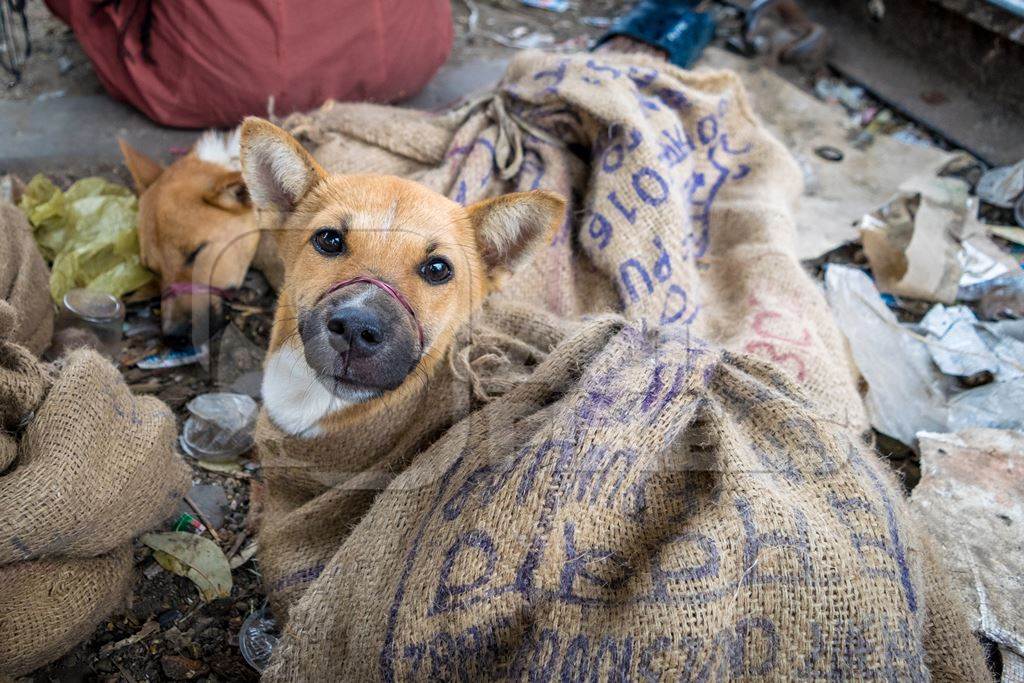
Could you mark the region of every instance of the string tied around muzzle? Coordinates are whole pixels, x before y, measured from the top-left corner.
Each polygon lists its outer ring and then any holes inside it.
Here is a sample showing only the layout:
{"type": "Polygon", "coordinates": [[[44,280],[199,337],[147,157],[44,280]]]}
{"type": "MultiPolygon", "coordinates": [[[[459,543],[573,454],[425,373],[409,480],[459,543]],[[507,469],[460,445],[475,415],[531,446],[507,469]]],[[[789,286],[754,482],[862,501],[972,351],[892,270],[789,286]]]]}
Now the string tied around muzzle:
{"type": "Polygon", "coordinates": [[[235,298],[237,294],[237,290],[230,288],[223,288],[211,285],[201,283],[184,281],[171,283],[161,293],[161,301],[172,300],[184,295],[201,294],[206,294],[216,296],[222,299],[229,300],[235,298]]]}
{"type": "Polygon", "coordinates": [[[557,147],[563,147],[564,143],[544,130],[526,120],[511,107],[511,96],[500,84],[495,90],[473,97],[452,113],[456,120],[463,121],[478,111],[483,111],[498,129],[494,143],[494,161],[499,177],[503,180],[509,180],[515,177],[521,169],[525,158],[524,149],[525,136],[529,135],[557,147]]]}
{"type": "Polygon", "coordinates": [[[320,298],[322,299],[330,294],[350,285],[362,283],[373,285],[379,288],[401,305],[408,314],[417,331],[421,353],[425,345],[425,337],[422,325],[411,305],[401,292],[387,282],[368,276],[358,276],[333,284],[320,298]]]}

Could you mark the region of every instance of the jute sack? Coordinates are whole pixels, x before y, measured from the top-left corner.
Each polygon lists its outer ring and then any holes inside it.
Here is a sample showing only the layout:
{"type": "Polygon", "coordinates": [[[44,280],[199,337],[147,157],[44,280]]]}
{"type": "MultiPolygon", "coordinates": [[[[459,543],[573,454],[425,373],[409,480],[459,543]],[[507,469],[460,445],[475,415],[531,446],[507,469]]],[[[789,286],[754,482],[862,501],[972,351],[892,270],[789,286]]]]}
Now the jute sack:
{"type": "Polygon", "coordinates": [[[327,437],[305,441],[285,436],[264,418],[257,434],[268,490],[260,559],[269,593],[287,626],[267,680],[479,678],[552,679],[862,678],[980,680],[986,675],[979,648],[918,524],[908,514],[897,485],[861,440],[864,416],[841,341],[822,296],[794,258],[792,206],[800,190],[799,171],[787,153],[753,118],[736,76],[727,72],[690,73],[638,56],[519,54],[497,92],[441,117],[377,107],[336,105],[286,122],[333,171],[401,172],[466,203],[502,192],[543,186],[573,199],[563,231],[468,328],[445,366],[406,405],[391,404],[327,437]],[[530,301],[548,312],[519,308],[514,301],[530,301]]]}
{"type": "MultiPolygon", "coordinates": [[[[761,360],[720,350],[669,330],[599,320],[580,325],[552,349],[525,382],[465,418],[403,468],[371,502],[386,470],[368,466],[299,509],[306,537],[340,532],[341,541],[330,560],[291,575],[297,583],[317,574],[290,612],[285,635],[264,678],[275,681],[432,679],[599,680],[767,678],[881,678],[896,680],[984,680],[985,668],[961,610],[887,471],[845,428],[821,416],[791,379],[761,360]],[[358,523],[345,515],[369,507],[358,523]]],[[[400,448],[384,453],[379,462],[401,466],[400,448]]],[[[298,456],[311,451],[286,440],[275,445],[298,456]]],[[[361,443],[358,430],[338,436],[361,443]]],[[[320,455],[330,451],[325,440],[314,447],[320,455]]],[[[428,397],[443,397],[435,384],[428,397]]]]}
{"type": "MultiPolygon", "coordinates": [[[[188,484],[188,470],[174,448],[176,426],[170,410],[156,398],[133,396],[115,367],[93,351],[77,350],[52,366],[40,363],[27,349],[0,336],[0,670],[0,674],[11,676],[22,675],[54,659],[88,635],[98,622],[125,604],[133,579],[131,538],[159,524],[173,509],[188,484]]],[[[0,300],[0,330],[12,330],[16,314],[12,305],[0,300]]]]}
{"type": "Polygon", "coordinates": [[[29,223],[22,212],[11,204],[0,201],[0,299],[8,302],[18,314],[13,330],[0,328],[0,336],[5,336],[27,348],[38,355],[49,345],[53,330],[54,311],[52,302],[49,297],[49,274],[46,264],[36,246],[29,223]]]}

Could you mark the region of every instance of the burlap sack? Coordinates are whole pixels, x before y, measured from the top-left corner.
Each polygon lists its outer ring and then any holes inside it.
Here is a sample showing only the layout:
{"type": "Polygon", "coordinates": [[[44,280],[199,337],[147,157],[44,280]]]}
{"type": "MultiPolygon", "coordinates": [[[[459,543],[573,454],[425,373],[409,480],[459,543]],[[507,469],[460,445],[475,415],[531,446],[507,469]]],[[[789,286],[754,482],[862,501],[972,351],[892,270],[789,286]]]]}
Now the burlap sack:
{"type": "MultiPolygon", "coordinates": [[[[188,470],[174,448],[176,426],[170,410],[156,398],[133,396],[116,369],[94,351],[76,350],[53,367],[42,364],[25,348],[5,339],[0,332],[0,662],[0,676],[22,675],[56,658],[87,635],[98,622],[125,604],[133,580],[131,538],[155,526],[174,510],[189,481],[188,470]]],[[[0,330],[12,330],[16,310],[5,301],[0,301],[0,330]]]]}
{"type": "Polygon", "coordinates": [[[122,545],[106,554],[95,557],[22,562],[0,568],[0,575],[4,582],[0,594],[3,598],[3,610],[0,614],[0,654],[3,662],[0,666],[0,677],[5,673],[12,676],[24,674],[57,658],[70,648],[90,635],[95,625],[126,604],[133,581],[131,545],[122,545]]]}
{"type": "Polygon", "coordinates": [[[268,590],[287,625],[267,680],[520,679],[860,678],[982,680],[986,670],[958,603],[889,474],[859,438],[865,419],[841,343],[821,294],[795,261],[791,207],[799,192],[799,171],[788,155],[754,120],[734,74],[690,73],[641,57],[521,53],[496,95],[439,118],[384,108],[337,105],[288,122],[334,171],[402,172],[465,202],[515,189],[551,188],[573,199],[563,231],[466,332],[445,367],[406,405],[387,404],[376,415],[320,440],[286,438],[264,419],[258,434],[268,487],[261,560],[268,590]],[[511,307],[515,300],[542,303],[551,315],[511,307]]]}
{"type": "Polygon", "coordinates": [[[11,204],[0,201],[0,300],[8,301],[17,313],[12,336],[10,331],[0,328],[0,336],[6,336],[38,355],[49,345],[53,330],[54,310],[49,295],[49,273],[46,265],[36,246],[29,223],[22,212],[11,204]]]}

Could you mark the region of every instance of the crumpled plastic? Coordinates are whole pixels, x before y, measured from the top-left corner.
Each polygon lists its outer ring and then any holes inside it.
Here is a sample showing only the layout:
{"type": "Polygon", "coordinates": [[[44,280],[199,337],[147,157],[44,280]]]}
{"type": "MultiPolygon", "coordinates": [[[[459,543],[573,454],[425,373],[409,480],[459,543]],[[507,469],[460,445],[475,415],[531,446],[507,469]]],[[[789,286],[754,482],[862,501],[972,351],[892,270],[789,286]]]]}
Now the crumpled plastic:
{"type": "Polygon", "coordinates": [[[982,338],[977,328],[980,324],[973,312],[965,306],[955,306],[947,307],[941,304],[936,304],[919,323],[919,327],[928,334],[928,349],[935,363],[944,374],[959,377],[973,377],[987,372],[993,375],[1008,374],[1012,377],[1020,374],[1011,366],[1001,373],[1000,360],[982,338]]]}
{"type": "Polygon", "coordinates": [[[908,445],[914,443],[918,431],[942,432],[946,430],[948,415],[946,400],[948,382],[936,369],[926,345],[908,334],[882,300],[874,284],[868,276],[858,269],[829,264],[825,277],[826,296],[838,326],[849,342],[853,360],[867,384],[865,404],[871,424],[879,431],[908,445]]]}
{"type": "Polygon", "coordinates": [[[214,462],[229,460],[249,450],[253,444],[253,434],[259,410],[257,403],[247,395],[231,393],[209,393],[195,397],[186,406],[191,414],[184,426],[179,442],[183,450],[194,457],[214,462]]]}
{"type": "Polygon", "coordinates": [[[67,291],[80,287],[108,293],[120,297],[138,289],[154,280],[154,274],[141,265],[137,232],[138,201],[130,189],[98,177],[87,177],[76,182],[66,191],[62,191],[43,175],[36,175],[26,187],[19,204],[33,228],[36,241],[44,256],[51,264],[50,292],[54,301],[59,303],[67,291]]]}
{"type": "Polygon", "coordinates": [[[1007,318],[1024,318],[1024,274],[1013,273],[970,285],[960,287],[957,297],[958,301],[976,303],[982,318],[988,320],[999,320],[1007,318]]]}
{"type": "Polygon", "coordinates": [[[978,199],[969,196],[967,183],[955,177],[934,177],[923,175],[905,181],[896,195],[880,208],[862,217],[859,225],[863,247],[880,291],[902,296],[950,304],[956,301],[959,287],[968,286],[1019,270],[1017,263],[992,242],[988,235],[988,227],[978,221],[978,199]]]}
{"type": "Polygon", "coordinates": [[[867,385],[865,404],[873,428],[912,447],[918,432],[943,432],[974,427],[1024,430],[1024,373],[1024,321],[1004,321],[982,324],[960,307],[936,308],[917,326],[926,336],[899,322],[884,303],[871,279],[859,269],[829,264],[825,277],[826,295],[838,326],[849,342],[852,357],[867,385]],[[963,390],[956,378],[981,371],[990,371],[998,381],[963,390]]]}

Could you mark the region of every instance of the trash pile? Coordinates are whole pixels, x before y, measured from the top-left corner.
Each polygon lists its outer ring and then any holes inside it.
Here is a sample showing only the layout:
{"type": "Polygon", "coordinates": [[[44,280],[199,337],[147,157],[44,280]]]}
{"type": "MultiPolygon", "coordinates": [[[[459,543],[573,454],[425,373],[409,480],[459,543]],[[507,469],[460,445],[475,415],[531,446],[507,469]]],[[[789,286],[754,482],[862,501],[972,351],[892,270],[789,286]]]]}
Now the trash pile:
{"type": "Polygon", "coordinates": [[[1024,669],[1024,624],[1011,606],[1021,604],[1019,578],[1024,570],[1024,553],[1019,540],[1024,491],[1019,485],[1024,439],[1024,228],[990,222],[1011,219],[1024,226],[1024,164],[985,170],[972,160],[959,157],[936,174],[913,177],[901,185],[891,199],[859,220],[860,240],[825,255],[823,273],[826,296],[864,383],[867,414],[884,450],[897,460],[913,503],[947,554],[954,584],[971,608],[973,628],[998,651],[1006,681],[1024,669]]]}
{"type": "Polygon", "coordinates": [[[847,114],[847,126],[851,133],[851,143],[860,150],[869,147],[881,136],[887,136],[907,144],[927,147],[941,144],[941,139],[933,136],[927,131],[888,108],[876,100],[862,87],[845,81],[830,75],[825,75],[815,79],[813,83],[813,93],[824,102],[840,104],[847,114]]]}
{"type": "Polygon", "coordinates": [[[985,224],[978,219],[979,202],[987,202],[988,193],[972,194],[970,184],[957,176],[941,175],[908,179],[890,201],[862,218],[858,227],[866,270],[835,264],[827,265],[824,277],[828,299],[867,386],[866,403],[872,424],[879,432],[915,447],[917,432],[946,432],[971,427],[1024,429],[1024,413],[1018,409],[1024,394],[1024,276],[1020,263],[1024,247],[1004,239],[1015,236],[1015,228],[985,224]]]}

